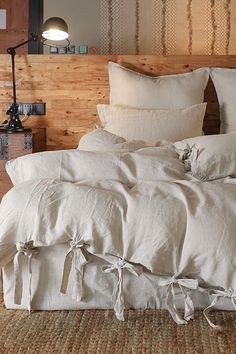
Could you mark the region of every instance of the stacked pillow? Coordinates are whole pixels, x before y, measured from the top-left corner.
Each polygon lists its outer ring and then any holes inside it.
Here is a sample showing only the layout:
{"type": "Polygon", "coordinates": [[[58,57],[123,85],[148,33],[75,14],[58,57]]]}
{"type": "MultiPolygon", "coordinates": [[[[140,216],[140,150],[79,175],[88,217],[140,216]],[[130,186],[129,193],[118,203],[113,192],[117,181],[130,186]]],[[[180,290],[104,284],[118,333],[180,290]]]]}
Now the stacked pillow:
{"type": "Polygon", "coordinates": [[[221,133],[228,133],[236,131],[236,101],[235,97],[236,87],[236,69],[220,68],[211,68],[211,77],[215,87],[217,94],[220,107],[221,123],[221,133]]]}
{"type": "Polygon", "coordinates": [[[209,78],[209,68],[204,68],[198,69],[188,73],[153,77],[142,74],[123,67],[119,64],[110,62],[108,65],[110,88],[110,106],[102,105],[98,105],[98,113],[105,129],[114,134],[119,135],[127,139],[139,139],[153,142],[160,139],[164,139],[175,141],[202,134],[202,128],[206,105],[202,103],[204,98],[204,91],[209,78]]]}
{"type": "Polygon", "coordinates": [[[173,109],[169,110],[165,109],[156,110],[138,109],[109,105],[97,105],[97,108],[100,119],[107,131],[113,134],[119,135],[127,140],[143,140],[151,143],[155,143],[159,140],[168,140],[173,142],[187,138],[202,135],[202,128],[206,107],[206,103],[202,103],[182,109],[173,109]]]}
{"type": "Polygon", "coordinates": [[[184,161],[190,169],[192,176],[200,180],[208,181],[228,177],[236,177],[236,131],[235,133],[203,136],[187,139],[175,143],[174,146],[180,158],[184,161]]]}

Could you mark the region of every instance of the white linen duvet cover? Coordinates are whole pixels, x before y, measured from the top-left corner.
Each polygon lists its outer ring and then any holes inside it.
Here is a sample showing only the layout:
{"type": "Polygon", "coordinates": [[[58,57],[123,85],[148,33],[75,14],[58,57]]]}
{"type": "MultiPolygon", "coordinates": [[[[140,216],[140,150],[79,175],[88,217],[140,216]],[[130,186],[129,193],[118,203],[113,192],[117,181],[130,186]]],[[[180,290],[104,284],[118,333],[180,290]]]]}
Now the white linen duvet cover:
{"type": "MultiPolygon", "coordinates": [[[[210,325],[215,326],[210,320],[207,313],[210,308],[216,304],[219,298],[227,298],[236,309],[236,221],[236,188],[235,179],[228,178],[218,181],[202,182],[184,172],[184,164],[175,153],[171,144],[164,147],[150,147],[127,153],[109,152],[105,171],[101,167],[99,152],[77,151],[78,162],[73,158],[73,168],[83,172],[81,178],[72,182],[58,176],[54,178],[35,178],[24,178],[4,197],[0,207],[0,265],[3,269],[5,288],[5,301],[9,308],[22,304],[30,307],[32,299],[33,308],[46,309],[63,308],[63,296],[68,300],[68,291],[72,293],[74,299],[78,301],[78,308],[87,308],[94,305],[95,308],[110,308],[112,303],[117,317],[123,321],[125,306],[137,308],[144,307],[158,308],[163,298],[163,290],[166,294],[166,306],[176,323],[184,324],[193,317],[194,305],[192,298],[197,293],[206,293],[212,296],[208,304],[204,303],[205,308],[204,313],[210,325]],[[45,292],[47,307],[34,300],[43,290],[35,280],[40,274],[40,252],[44,261],[46,249],[50,250],[54,247],[64,247],[60,257],[56,262],[61,264],[55,277],[56,284],[60,283],[58,293],[62,298],[54,300],[49,290],[51,285],[43,283],[43,288],[48,287],[45,292]],[[182,295],[185,310],[183,317],[178,312],[175,299],[176,292],[182,295]],[[24,272],[29,273],[26,287],[24,272]],[[150,292],[143,290],[148,288],[148,283],[152,284],[150,292]],[[113,297],[109,290],[113,282],[113,297]],[[95,175],[97,169],[99,178],[95,175]],[[90,277],[93,281],[87,282],[90,277]]],[[[14,161],[8,167],[9,174],[18,171],[14,161]]],[[[53,280],[54,274],[49,266],[48,272],[53,280]]],[[[45,153],[44,158],[50,158],[54,155],[45,153]]],[[[76,308],[74,302],[71,307],[65,304],[66,308],[76,308]]],[[[106,157],[104,150],[101,156],[106,157]]]]}

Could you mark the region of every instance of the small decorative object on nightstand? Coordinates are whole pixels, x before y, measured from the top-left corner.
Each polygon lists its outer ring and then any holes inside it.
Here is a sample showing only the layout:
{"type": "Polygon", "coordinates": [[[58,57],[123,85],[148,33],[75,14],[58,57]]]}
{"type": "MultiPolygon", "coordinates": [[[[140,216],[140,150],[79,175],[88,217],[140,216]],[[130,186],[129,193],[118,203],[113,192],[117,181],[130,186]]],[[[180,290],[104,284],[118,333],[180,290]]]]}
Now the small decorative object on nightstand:
{"type": "Polygon", "coordinates": [[[86,45],[79,45],[79,54],[88,54],[88,46],[86,45]]]}
{"type": "Polygon", "coordinates": [[[46,146],[46,133],[45,129],[32,129],[32,132],[24,132],[15,134],[4,132],[0,132],[0,200],[6,192],[11,188],[12,188],[12,184],[5,169],[5,166],[8,160],[12,159],[28,154],[45,150],[46,146]]]}

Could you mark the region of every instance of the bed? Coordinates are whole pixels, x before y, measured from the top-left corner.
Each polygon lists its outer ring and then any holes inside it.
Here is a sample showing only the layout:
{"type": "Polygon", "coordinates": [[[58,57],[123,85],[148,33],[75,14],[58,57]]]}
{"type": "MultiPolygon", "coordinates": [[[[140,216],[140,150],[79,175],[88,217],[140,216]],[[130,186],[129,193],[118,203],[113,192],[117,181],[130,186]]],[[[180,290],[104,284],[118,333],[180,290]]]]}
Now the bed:
{"type": "MultiPolygon", "coordinates": [[[[213,327],[218,326],[210,321],[209,311],[212,307],[227,310],[236,310],[236,242],[235,231],[236,209],[236,120],[234,116],[234,101],[231,93],[235,91],[236,69],[203,67],[186,73],[150,77],[110,61],[107,68],[109,72],[110,102],[99,103],[97,107],[100,123],[104,128],[99,127],[81,138],[78,149],[51,151],[21,157],[7,163],[7,171],[15,187],[5,195],[0,206],[0,257],[3,276],[4,301],[7,308],[45,310],[94,308],[99,309],[114,308],[116,318],[125,320],[125,308],[137,308],[168,309],[176,324],[185,324],[194,317],[194,308],[202,308],[208,323],[213,327]],[[221,117],[221,130],[219,135],[219,121],[212,111],[212,98],[207,108],[204,100],[206,86],[217,93],[221,117]],[[203,126],[206,135],[201,135],[203,126]]],[[[215,112],[219,108],[214,103],[215,112]]]]}

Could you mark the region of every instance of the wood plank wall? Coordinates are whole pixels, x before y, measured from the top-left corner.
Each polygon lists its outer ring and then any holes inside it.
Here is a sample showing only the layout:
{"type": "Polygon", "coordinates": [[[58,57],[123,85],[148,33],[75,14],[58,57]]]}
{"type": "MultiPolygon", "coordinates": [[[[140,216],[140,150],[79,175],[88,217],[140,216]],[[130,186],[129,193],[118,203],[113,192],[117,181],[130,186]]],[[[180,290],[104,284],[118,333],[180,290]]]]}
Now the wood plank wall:
{"type": "MultiPolygon", "coordinates": [[[[6,30],[0,29],[0,53],[5,53],[8,47],[17,45],[19,43],[24,41],[28,39],[28,31],[29,23],[28,12],[29,0],[0,0],[0,9],[6,9],[6,17],[7,21],[6,26],[6,30]]],[[[18,53],[28,53],[28,45],[22,47],[17,50],[18,53]]]]}
{"type": "MultiPolygon", "coordinates": [[[[75,148],[77,145],[80,137],[93,129],[98,120],[96,109],[96,103],[109,103],[109,88],[107,64],[110,59],[132,69],[151,75],[181,73],[205,66],[236,67],[236,56],[172,56],[168,57],[149,55],[151,56],[123,56],[75,55],[16,55],[16,62],[17,98],[19,102],[46,102],[46,116],[41,117],[31,116],[26,125],[35,128],[45,127],[47,135],[47,150],[75,148]]],[[[7,106],[12,97],[10,57],[6,55],[0,55],[0,105],[2,121],[4,119],[7,106]]],[[[209,84],[206,95],[208,103],[208,116],[204,126],[208,133],[217,133],[219,126],[218,106],[213,86],[209,84]]]]}

